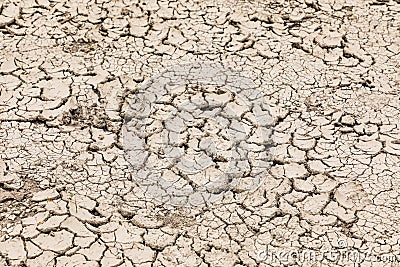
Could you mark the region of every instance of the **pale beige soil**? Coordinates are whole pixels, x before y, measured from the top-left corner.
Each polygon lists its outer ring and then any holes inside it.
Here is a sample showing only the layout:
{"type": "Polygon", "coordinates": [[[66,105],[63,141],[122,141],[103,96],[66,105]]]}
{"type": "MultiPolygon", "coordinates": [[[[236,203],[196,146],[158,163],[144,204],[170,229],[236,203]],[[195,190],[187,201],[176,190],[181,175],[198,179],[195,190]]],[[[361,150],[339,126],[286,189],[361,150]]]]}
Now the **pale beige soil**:
{"type": "Polygon", "coordinates": [[[360,255],[371,251],[370,260],[360,260],[357,266],[400,266],[400,0],[357,0],[241,1],[229,0],[183,1],[89,1],[7,0],[0,3],[0,266],[302,266],[354,266],[352,260],[325,256],[310,262],[272,260],[263,252],[304,251],[350,252],[360,255]],[[170,142],[186,148],[195,156],[200,150],[205,161],[187,163],[188,168],[208,169],[198,175],[178,173],[173,160],[167,162],[157,159],[159,139],[156,133],[163,130],[162,114],[154,113],[148,136],[133,144],[142,144],[138,160],[147,148],[152,153],[147,166],[160,165],[165,179],[182,185],[207,184],[232,169],[224,162],[243,158],[232,143],[236,138],[247,141],[242,165],[235,164],[241,183],[231,186],[224,179],[208,196],[218,195],[218,201],[202,201],[201,205],[171,206],[171,199],[151,199],[140,179],[140,168],[133,169],[127,159],[123,133],[129,102],[148,79],[169,68],[195,62],[217,62],[253,80],[264,106],[258,110],[242,103],[239,96],[211,87],[179,92],[157,104],[160,110],[173,109],[182,118],[186,115],[179,107],[201,111],[195,119],[177,119],[165,124],[168,134],[178,134],[170,142]],[[200,107],[202,102],[222,108],[218,116],[200,107]],[[263,181],[253,193],[247,189],[256,175],[263,181]],[[269,113],[271,120],[260,126],[261,114],[269,113]],[[231,132],[213,131],[224,125],[231,125],[231,132]],[[268,140],[252,134],[259,130],[265,131],[268,140]],[[254,174],[262,162],[267,163],[259,176],[254,174]],[[397,262],[388,262],[388,256],[397,256],[397,262]]]}

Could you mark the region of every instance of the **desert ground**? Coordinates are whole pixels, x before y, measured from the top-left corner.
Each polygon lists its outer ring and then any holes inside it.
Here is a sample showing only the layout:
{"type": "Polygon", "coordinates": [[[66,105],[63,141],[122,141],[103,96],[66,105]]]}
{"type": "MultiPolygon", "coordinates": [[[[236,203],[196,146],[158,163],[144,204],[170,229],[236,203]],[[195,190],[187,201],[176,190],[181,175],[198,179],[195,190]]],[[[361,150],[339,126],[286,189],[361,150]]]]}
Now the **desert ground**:
{"type": "Polygon", "coordinates": [[[138,0],[90,1],[0,0],[0,266],[56,267],[106,266],[400,266],[400,0],[394,0],[178,0],[174,1],[138,0]]]}

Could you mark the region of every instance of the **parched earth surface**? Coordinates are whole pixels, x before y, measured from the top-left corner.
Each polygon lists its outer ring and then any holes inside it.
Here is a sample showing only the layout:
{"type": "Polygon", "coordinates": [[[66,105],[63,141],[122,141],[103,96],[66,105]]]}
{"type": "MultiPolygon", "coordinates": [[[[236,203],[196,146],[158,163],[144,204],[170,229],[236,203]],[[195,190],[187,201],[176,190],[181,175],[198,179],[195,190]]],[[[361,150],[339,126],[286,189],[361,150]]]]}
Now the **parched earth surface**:
{"type": "Polygon", "coordinates": [[[400,2],[391,0],[309,0],[287,1],[216,0],[140,1],[57,1],[39,0],[9,1],[0,2],[0,266],[368,266],[399,266],[400,259],[400,2]],[[202,66],[203,62],[211,62],[221,66],[214,83],[206,83],[182,70],[174,73],[183,79],[183,85],[171,84],[172,79],[148,91],[148,81],[158,81],[177,66],[202,66]],[[234,82],[230,91],[227,69],[254,82],[245,90],[234,82]],[[294,257],[304,252],[308,252],[311,258],[294,257]],[[254,98],[245,92],[258,92],[254,98]]]}

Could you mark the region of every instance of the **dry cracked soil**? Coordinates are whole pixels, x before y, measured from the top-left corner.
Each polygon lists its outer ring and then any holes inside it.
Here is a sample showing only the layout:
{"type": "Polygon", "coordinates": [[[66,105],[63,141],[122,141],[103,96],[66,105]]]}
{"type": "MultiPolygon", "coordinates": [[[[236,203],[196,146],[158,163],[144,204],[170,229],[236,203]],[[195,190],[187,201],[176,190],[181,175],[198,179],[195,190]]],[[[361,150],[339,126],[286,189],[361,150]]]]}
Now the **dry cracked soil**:
{"type": "Polygon", "coordinates": [[[400,0],[175,0],[69,0],[0,0],[0,266],[58,267],[101,266],[400,266],[400,0]]]}

